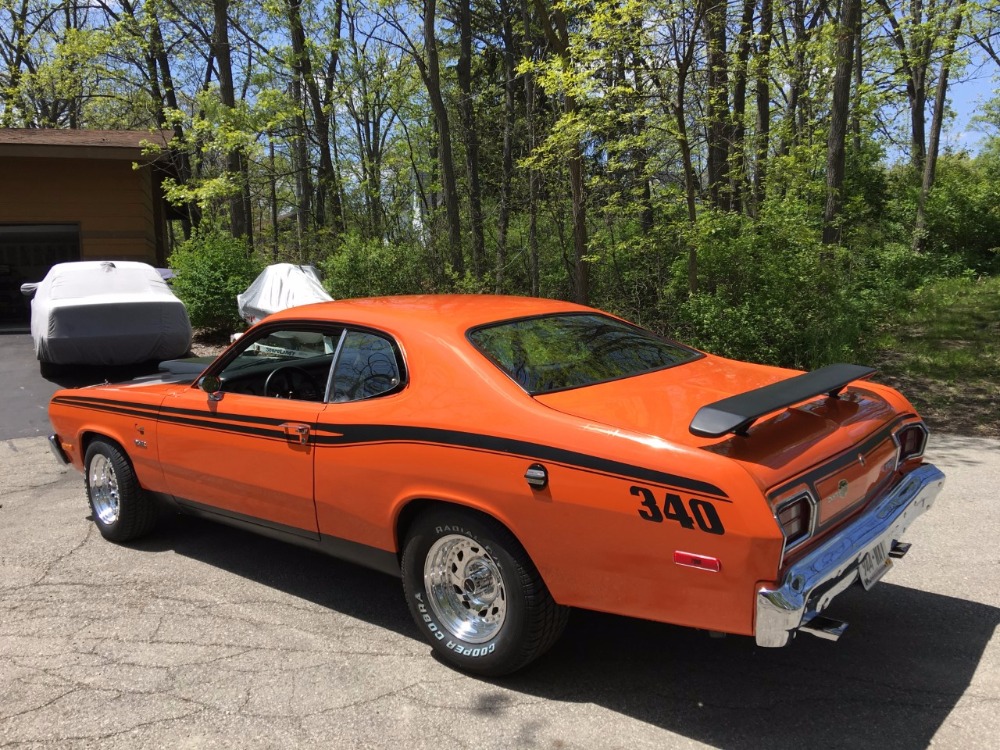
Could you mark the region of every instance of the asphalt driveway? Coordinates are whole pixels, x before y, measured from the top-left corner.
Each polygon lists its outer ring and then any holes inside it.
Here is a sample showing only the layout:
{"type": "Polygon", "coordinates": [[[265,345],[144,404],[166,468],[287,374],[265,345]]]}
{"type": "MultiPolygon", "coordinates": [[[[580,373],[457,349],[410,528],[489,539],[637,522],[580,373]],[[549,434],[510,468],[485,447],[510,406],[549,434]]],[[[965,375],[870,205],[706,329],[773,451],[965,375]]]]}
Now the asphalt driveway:
{"type": "Polygon", "coordinates": [[[30,334],[16,332],[12,333],[0,333],[0,405],[0,440],[46,435],[51,431],[47,414],[48,399],[60,386],[41,377],[30,334]]]}
{"type": "Polygon", "coordinates": [[[0,747],[215,748],[331,746],[349,748],[783,748],[788,747],[993,748],[1000,733],[1000,548],[993,537],[1000,526],[1000,441],[935,435],[928,454],[949,476],[937,503],[906,535],[914,549],[870,592],[848,591],[829,613],[852,623],[838,644],[802,636],[785,649],[759,649],[747,638],[714,639],[696,631],[593,613],[574,612],[566,633],[551,652],[519,675],[501,681],[470,678],[436,662],[411,621],[397,580],[320,555],[201,520],[166,514],[154,535],[128,547],[104,542],[90,521],[80,474],[59,466],[47,451],[44,399],[57,386],[9,364],[10,352],[24,354],[24,343],[0,336],[0,388],[21,395],[0,401],[0,699],[0,747]]]}
{"type": "Polygon", "coordinates": [[[48,400],[57,389],[66,386],[80,386],[108,381],[119,382],[156,371],[157,364],[153,362],[121,367],[65,366],[48,379],[42,378],[30,334],[18,331],[12,332],[0,332],[0,440],[46,435],[51,431],[47,414],[48,400]]]}

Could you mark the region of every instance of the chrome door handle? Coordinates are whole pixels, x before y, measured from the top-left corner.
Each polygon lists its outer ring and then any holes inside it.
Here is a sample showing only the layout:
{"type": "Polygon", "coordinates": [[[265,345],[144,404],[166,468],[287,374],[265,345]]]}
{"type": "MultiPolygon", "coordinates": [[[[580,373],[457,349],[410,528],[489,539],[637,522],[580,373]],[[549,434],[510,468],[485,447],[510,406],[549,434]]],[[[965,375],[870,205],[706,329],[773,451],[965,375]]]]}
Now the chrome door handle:
{"type": "Polygon", "coordinates": [[[295,438],[297,442],[303,445],[307,445],[309,437],[310,431],[309,425],[302,423],[290,423],[281,424],[287,438],[295,438]]]}

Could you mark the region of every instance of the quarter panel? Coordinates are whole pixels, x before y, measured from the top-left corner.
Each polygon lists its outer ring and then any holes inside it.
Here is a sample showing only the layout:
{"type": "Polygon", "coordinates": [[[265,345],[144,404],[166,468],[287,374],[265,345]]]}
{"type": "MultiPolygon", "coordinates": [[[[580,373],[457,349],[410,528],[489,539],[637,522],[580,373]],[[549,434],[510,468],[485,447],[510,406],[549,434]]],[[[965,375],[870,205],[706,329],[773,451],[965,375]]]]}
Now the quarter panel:
{"type": "Polygon", "coordinates": [[[392,424],[388,417],[405,415],[405,398],[378,404],[331,405],[324,414],[316,461],[317,515],[320,532],[394,552],[403,541],[394,539],[395,520],[409,501],[431,499],[472,507],[493,516],[510,528],[531,556],[556,600],[563,604],[734,633],[752,633],[755,582],[775,577],[781,548],[781,536],[759,488],[736,463],[708,454],[677,450],[662,443],[653,448],[605,431],[586,429],[580,422],[539,407],[531,411],[539,438],[529,440],[499,417],[479,420],[483,432],[425,426],[435,421],[426,414],[421,424],[392,424]],[[719,558],[722,569],[717,573],[676,565],[675,550],[719,558]],[[532,489],[524,473],[536,463],[545,466],[550,480],[544,490],[532,489]],[[651,495],[661,517],[658,522],[643,516],[654,514],[641,504],[651,495]],[[682,520],[672,520],[668,496],[683,509],[682,520]],[[541,442],[540,435],[572,437],[541,442]],[[352,422],[363,415],[379,424],[352,422]],[[705,481],[710,466],[715,468],[712,482],[705,481]]]}

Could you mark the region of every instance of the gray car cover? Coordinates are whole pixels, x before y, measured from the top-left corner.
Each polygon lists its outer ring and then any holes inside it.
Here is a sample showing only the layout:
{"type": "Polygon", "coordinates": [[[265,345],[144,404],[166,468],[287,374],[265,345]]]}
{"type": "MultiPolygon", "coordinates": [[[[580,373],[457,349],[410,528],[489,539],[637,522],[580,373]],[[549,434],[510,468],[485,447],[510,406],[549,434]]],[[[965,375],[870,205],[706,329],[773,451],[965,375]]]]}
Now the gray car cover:
{"type": "Polygon", "coordinates": [[[55,364],[117,365],[176,358],[188,353],[191,344],[192,332],[185,306],[172,292],[156,269],[144,263],[128,261],[83,261],[54,265],[38,286],[31,303],[31,331],[38,360],[55,364]]]}
{"type": "Polygon", "coordinates": [[[237,295],[238,311],[243,319],[252,324],[275,312],[300,305],[333,300],[321,284],[316,270],[310,266],[300,266],[288,263],[268,265],[242,294],[237,295]]]}

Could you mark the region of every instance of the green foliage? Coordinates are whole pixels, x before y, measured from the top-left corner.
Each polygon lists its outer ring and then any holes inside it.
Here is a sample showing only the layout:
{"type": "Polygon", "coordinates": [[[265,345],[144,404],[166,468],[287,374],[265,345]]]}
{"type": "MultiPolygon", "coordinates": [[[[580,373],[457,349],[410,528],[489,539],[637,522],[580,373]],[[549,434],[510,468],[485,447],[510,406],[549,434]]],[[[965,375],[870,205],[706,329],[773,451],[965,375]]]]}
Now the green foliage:
{"type": "Polygon", "coordinates": [[[698,248],[700,289],[695,295],[686,296],[686,264],[680,260],[676,265],[674,284],[663,300],[665,323],[694,345],[724,356],[808,369],[838,361],[863,358],[879,323],[903,295],[903,284],[894,274],[894,265],[902,262],[898,257],[822,246],[820,226],[810,226],[808,209],[791,201],[768,205],[758,221],[732,213],[703,211],[689,238],[698,248]]]}
{"type": "Polygon", "coordinates": [[[954,255],[960,257],[965,266],[980,272],[1000,273],[1000,172],[1000,152],[986,152],[983,156],[972,160],[966,154],[946,155],[939,160],[936,183],[927,202],[927,229],[929,236],[929,245],[938,256],[954,255]]]}
{"type": "Polygon", "coordinates": [[[170,256],[169,263],[177,275],[172,284],[173,290],[186,305],[192,325],[212,331],[231,331],[242,327],[243,323],[238,313],[236,295],[242,293],[263,269],[262,262],[247,251],[245,243],[219,231],[209,231],[196,235],[182,245],[170,256]]]}
{"type": "MultiPolygon", "coordinates": [[[[927,264],[932,276],[953,276],[968,268],[980,273],[1000,273],[1000,147],[990,142],[979,156],[973,158],[964,153],[942,155],[938,161],[935,184],[927,200],[925,221],[927,264]]],[[[887,211],[879,223],[884,238],[895,237],[898,242],[909,242],[917,203],[918,181],[909,166],[902,166],[885,173],[892,199],[886,203],[887,211]]]]}
{"type": "Polygon", "coordinates": [[[426,271],[420,266],[418,253],[414,247],[402,244],[390,244],[363,238],[353,234],[344,237],[338,249],[321,263],[326,288],[335,299],[424,292],[421,279],[426,276],[426,271]]]}

